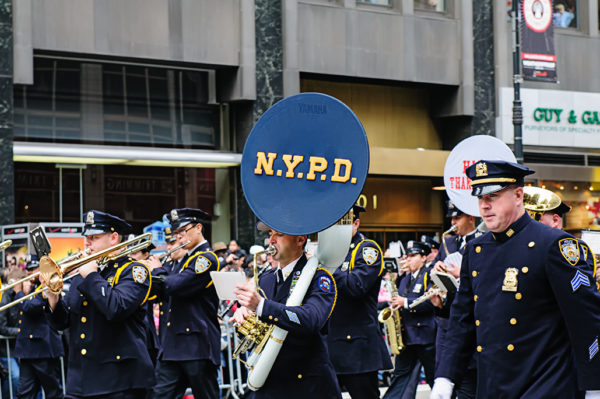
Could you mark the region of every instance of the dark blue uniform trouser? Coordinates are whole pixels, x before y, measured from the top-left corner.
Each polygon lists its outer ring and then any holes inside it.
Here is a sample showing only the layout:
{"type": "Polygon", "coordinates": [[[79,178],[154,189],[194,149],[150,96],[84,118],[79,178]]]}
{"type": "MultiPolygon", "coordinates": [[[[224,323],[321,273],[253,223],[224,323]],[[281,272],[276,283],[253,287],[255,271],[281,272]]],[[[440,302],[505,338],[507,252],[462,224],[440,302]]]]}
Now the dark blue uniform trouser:
{"type": "Polygon", "coordinates": [[[194,399],[219,399],[219,389],[217,379],[217,367],[210,360],[190,360],[188,361],[159,361],[157,365],[155,374],[156,382],[152,396],[153,399],[175,399],[182,385],[191,387],[193,393],[194,399]]]}
{"type": "Polygon", "coordinates": [[[80,396],[66,395],[64,399],[145,399],[147,394],[147,389],[133,389],[129,390],[115,393],[91,396],[80,396]]]}
{"type": "Polygon", "coordinates": [[[337,376],[341,390],[347,390],[352,399],[379,399],[380,397],[378,386],[377,370],[372,372],[356,374],[338,374],[337,376]]]}
{"type": "Polygon", "coordinates": [[[401,399],[406,389],[416,364],[419,360],[425,369],[426,379],[427,383],[432,387],[433,385],[435,366],[435,345],[408,345],[401,354],[396,357],[394,374],[389,387],[383,399],[401,399]]]}
{"type": "Polygon", "coordinates": [[[40,388],[43,387],[46,399],[52,399],[63,398],[63,393],[61,383],[60,361],[59,358],[48,358],[44,359],[20,359],[20,375],[17,394],[17,399],[36,399],[40,388]]]}

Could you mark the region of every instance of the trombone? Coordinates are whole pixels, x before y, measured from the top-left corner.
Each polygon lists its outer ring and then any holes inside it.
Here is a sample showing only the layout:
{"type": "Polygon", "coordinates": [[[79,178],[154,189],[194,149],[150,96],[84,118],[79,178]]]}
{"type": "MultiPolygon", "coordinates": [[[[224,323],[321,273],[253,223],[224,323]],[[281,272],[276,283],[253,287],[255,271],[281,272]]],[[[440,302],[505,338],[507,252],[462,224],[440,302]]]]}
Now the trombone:
{"type": "Polygon", "coordinates": [[[45,281],[46,286],[42,289],[38,290],[0,307],[0,312],[28,299],[38,294],[49,290],[56,294],[62,291],[64,281],[72,277],[62,278],[87,263],[94,261],[101,265],[138,251],[139,251],[151,245],[152,233],[146,233],[141,235],[80,259],[65,261],[60,265],[48,256],[43,256],[40,260],[39,271],[7,286],[2,288],[2,292],[10,288],[39,276],[45,281]],[[115,254],[114,251],[121,251],[115,254]]]}
{"type": "Polygon", "coordinates": [[[12,240],[6,240],[2,242],[0,242],[0,251],[4,251],[5,250],[11,245],[12,245],[12,240]]]}

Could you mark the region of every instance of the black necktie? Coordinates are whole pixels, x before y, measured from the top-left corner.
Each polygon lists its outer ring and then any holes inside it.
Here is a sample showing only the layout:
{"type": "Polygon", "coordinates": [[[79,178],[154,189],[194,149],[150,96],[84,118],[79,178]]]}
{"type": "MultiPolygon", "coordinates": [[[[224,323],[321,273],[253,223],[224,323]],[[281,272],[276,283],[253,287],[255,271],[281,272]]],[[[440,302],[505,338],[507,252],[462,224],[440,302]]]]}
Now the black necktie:
{"type": "Polygon", "coordinates": [[[283,273],[281,269],[277,269],[277,273],[276,271],[277,277],[277,282],[279,285],[283,283],[284,282],[283,273]]]}

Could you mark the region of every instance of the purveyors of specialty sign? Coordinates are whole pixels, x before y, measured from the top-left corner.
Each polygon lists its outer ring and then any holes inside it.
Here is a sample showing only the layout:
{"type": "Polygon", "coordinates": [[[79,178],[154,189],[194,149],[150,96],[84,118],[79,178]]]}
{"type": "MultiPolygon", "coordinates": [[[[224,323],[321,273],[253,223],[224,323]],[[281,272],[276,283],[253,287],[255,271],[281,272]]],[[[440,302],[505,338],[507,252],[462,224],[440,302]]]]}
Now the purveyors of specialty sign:
{"type": "Polygon", "coordinates": [[[462,141],[453,148],[446,161],[444,171],[444,183],[448,196],[459,210],[472,216],[480,217],[477,197],[472,196],[470,182],[465,173],[466,168],[478,161],[483,159],[488,160],[502,160],[512,162],[516,162],[515,156],[507,145],[500,140],[494,137],[485,135],[477,135],[468,138],[462,141]]]}
{"type": "Polygon", "coordinates": [[[356,115],[342,102],[330,96],[319,93],[302,93],[284,99],[273,106],[261,117],[252,130],[244,148],[241,167],[241,179],[246,198],[255,215],[268,226],[286,234],[307,234],[323,230],[339,220],[348,210],[359,196],[367,176],[369,164],[369,149],[365,132],[356,115]]]}

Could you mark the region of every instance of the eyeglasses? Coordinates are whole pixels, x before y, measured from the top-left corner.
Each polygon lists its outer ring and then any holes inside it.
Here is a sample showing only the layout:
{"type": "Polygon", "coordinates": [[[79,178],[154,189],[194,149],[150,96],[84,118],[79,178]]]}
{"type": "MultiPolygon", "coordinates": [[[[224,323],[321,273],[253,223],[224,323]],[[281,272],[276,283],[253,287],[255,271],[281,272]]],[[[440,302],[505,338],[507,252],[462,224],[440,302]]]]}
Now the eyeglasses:
{"type": "Polygon", "coordinates": [[[178,235],[183,235],[190,230],[196,227],[195,223],[188,228],[178,231],[173,234],[178,235]]]}

